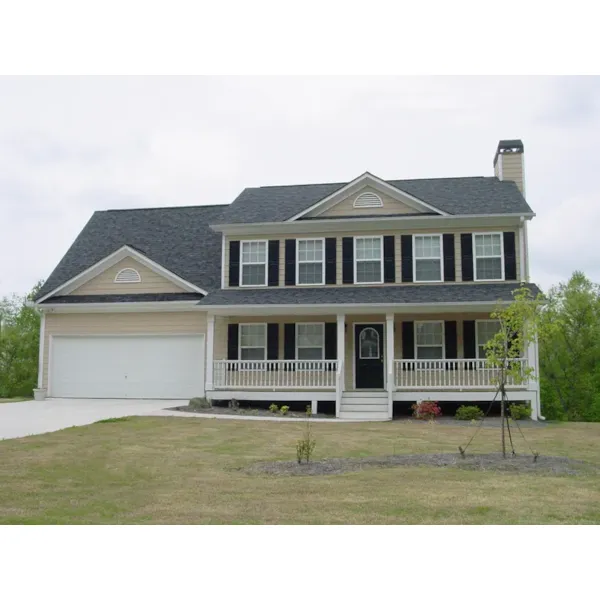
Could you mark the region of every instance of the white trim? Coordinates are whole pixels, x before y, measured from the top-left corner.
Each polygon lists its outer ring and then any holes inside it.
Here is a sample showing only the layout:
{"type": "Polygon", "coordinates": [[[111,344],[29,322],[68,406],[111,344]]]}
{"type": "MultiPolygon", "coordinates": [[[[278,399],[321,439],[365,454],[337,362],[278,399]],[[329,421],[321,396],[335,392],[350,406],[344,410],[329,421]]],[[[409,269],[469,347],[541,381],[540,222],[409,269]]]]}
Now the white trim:
{"type": "MultiPolygon", "coordinates": [[[[466,389],[449,391],[440,390],[404,391],[402,390],[394,392],[394,402],[412,402],[425,401],[429,399],[441,402],[491,402],[495,396],[499,406],[499,401],[494,390],[489,391],[483,390],[470,390],[466,389]]],[[[527,390],[510,390],[509,395],[510,401],[530,401],[535,397],[535,393],[527,390]]]]}
{"type": "Polygon", "coordinates": [[[353,236],[353,277],[355,285],[367,285],[380,284],[384,282],[384,260],[383,235],[374,235],[372,236],[353,236]],[[363,239],[379,239],[380,243],[380,274],[381,276],[379,281],[375,281],[357,282],[357,262],[375,262],[376,259],[358,259],[357,254],[357,240],[361,240],[363,239]]]}
{"type": "Polygon", "coordinates": [[[142,279],[140,273],[135,269],[131,267],[125,267],[118,272],[115,276],[113,283],[118,284],[134,284],[141,283],[142,279]],[[137,278],[130,280],[119,280],[120,276],[126,272],[133,272],[137,278]]]}
{"type": "Polygon", "coordinates": [[[208,308],[198,305],[199,300],[187,300],[185,301],[165,301],[143,302],[122,302],[100,303],[60,303],[52,304],[50,303],[37,306],[38,309],[44,312],[59,313],[102,312],[159,312],[164,311],[168,312],[191,311],[205,312],[208,308]]]}
{"type": "Polygon", "coordinates": [[[338,197],[340,202],[357,188],[360,189],[365,186],[370,185],[376,188],[380,188],[396,199],[400,199],[405,203],[408,199],[408,204],[421,209],[425,208],[441,215],[447,215],[447,213],[390,184],[368,172],[367,171],[338,190],[288,219],[286,221],[295,221],[305,215],[316,210],[326,204],[328,205],[316,214],[316,216],[338,203],[334,201],[338,197]],[[358,187],[361,183],[365,183],[362,187],[358,187]]]}
{"type": "Polygon", "coordinates": [[[417,321],[415,320],[413,325],[414,329],[414,354],[415,360],[427,361],[428,360],[445,360],[445,322],[442,320],[421,320],[417,321]],[[434,359],[418,358],[418,348],[433,347],[437,348],[441,345],[419,345],[417,339],[418,339],[417,330],[417,326],[420,324],[427,324],[430,323],[441,323],[442,329],[442,343],[441,341],[442,355],[440,359],[434,359]]]}
{"type": "Polygon", "coordinates": [[[421,234],[413,234],[412,237],[413,269],[413,279],[414,283],[437,283],[444,282],[444,264],[443,241],[443,234],[431,233],[425,233],[421,234]],[[416,245],[416,237],[438,237],[440,246],[440,272],[441,278],[438,280],[417,280],[416,276],[417,274],[416,268],[417,260],[433,260],[430,258],[417,258],[415,249],[416,245]]]}
{"type": "Polygon", "coordinates": [[[529,281],[529,257],[528,234],[528,224],[526,219],[523,223],[524,243],[524,250],[525,272],[525,281],[529,281]]]}
{"type": "MultiPolygon", "coordinates": [[[[326,260],[325,251],[325,238],[296,238],[296,260],[295,262],[296,286],[316,286],[325,285],[325,264],[326,260]],[[301,263],[299,256],[299,246],[301,241],[320,241],[322,244],[322,283],[299,283],[299,266],[301,263]]],[[[315,264],[320,261],[302,261],[303,264],[315,264]]]]}
{"type": "Polygon", "coordinates": [[[380,196],[370,191],[366,191],[359,194],[354,200],[353,204],[353,208],[358,209],[366,209],[379,208],[384,206],[383,201],[380,196]],[[359,200],[368,198],[367,204],[359,204],[359,200]]]}
{"type": "MultiPolygon", "coordinates": [[[[225,289],[225,261],[226,241],[226,237],[225,233],[222,233],[222,241],[221,248],[222,246],[221,261],[221,289],[225,289]]],[[[229,256],[229,261],[231,260],[231,256],[229,256]]]]}
{"type": "Polygon", "coordinates": [[[341,377],[341,391],[345,390],[345,371],[346,367],[345,364],[346,342],[346,331],[345,314],[336,314],[337,334],[337,346],[336,353],[338,364],[341,364],[344,370],[341,377]]]}
{"type": "Polygon", "coordinates": [[[394,359],[395,349],[395,315],[392,313],[387,313],[386,318],[385,333],[386,339],[385,339],[387,359],[386,361],[387,375],[386,388],[388,392],[388,417],[393,419],[393,393],[395,386],[394,359]]]}
{"type": "Polygon", "coordinates": [[[498,153],[497,162],[499,166],[498,169],[498,179],[503,182],[503,161],[502,156],[503,158],[503,153],[498,153]]]}
{"type": "Polygon", "coordinates": [[[526,274],[526,267],[525,262],[526,258],[525,253],[525,235],[524,231],[525,223],[523,218],[518,230],[519,236],[519,246],[520,254],[519,259],[520,275],[519,279],[522,283],[527,281],[526,274]]]}
{"type": "Polygon", "coordinates": [[[524,152],[522,152],[521,155],[521,170],[522,168],[521,175],[522,185],[523,187],[522,194],[525,199],[526,197],[526,190],[525,177],[524,156],[524,152]]]}
{"type": "MultiPolygon", "coordinates": [[[[207,398],[215,400],[227,400],[231,399],[244,400],[272,401],[276,402],[291,401],[303,401],[310,402],[314,400],[323,401],[335,402],[336,398],[336,391],[320,392],[311,390],[294,392],[295,391],[249,391],[235,389],[231,390],[207,391],[207,398]]],[[[315,419],[315,422],[334,422],[336,419],[315,419]]],[[[299,421],[298,417],[293,420],[299,421]]]]}
{"type": "MultiPolygon", "coordinates": [[[[352,371],[352,391],[368,391],[372,388],[356,388],[356,326],[367,326],[375,324],[382,326],[384,334],[385,336],[385,322],[379,321],[362,321],[353,323],[353,331],[351,343],[352,371]]],[[[383,355],[382,368],[384,379],[383,384],[383,388],[373,388],[379,391],[387,389],[387,371],[386,367],[387,361],[386,342],[384,338],[383,347],[383,355]]]]}
{"type": "Polygon", "coordinates": [[[493,231],[488,232],[472,232],[473,264],[473,277],[475,282],[492,282],[505,281],[505,264],[504,241],[504,237],[503,232],[493,231]],[[501,260],[501,277],[498,279],[479,279],[477,276],[477,258],[499,258],[497,257],[476,257],[476,249],[475,236],[493,235],[500,236],[501,260]]]}
{"type": "Polygon", "coordinates": [[[206,366],[205,389],[208,390],[213,390],[214,353],[214,343],[215,321],[215,315],[211,314],[207,314],[207,324],[206,347],[205,351],[206,361],[206,366]]]}
{"type": "MultiPolygon", "coordinates": [[[[252,360],[259,361],[261,360],[266,361],[267,359],[267,347],[268,343],[267,334],[267,323],[238,323],[238,360],[251,362],[252,360]],[[262,347],[264,351],[262,359],[252,359],[242,358],[242,346],[241,342],[242,334],[242,326],[262,326],[264,333],[264,346],[262,347]]],[[[244,346],[244,348],[260,348],[260,346],[244,346]]]]}
{"type": "Polygon", "coordinates": [[[46,315],[43,311],[41,315],[40,330],[39,348],[38,363],[38,381],[37,386],[39,389],[43,387],[43,368],[44,360],[45,338],[45,319],[46,315]]]}
{"type": "Polygon", "coordinates": [[[197,292],[207,296],[207,291],[190,283],[147,257],[131,247],[124,245],[119,249],[78,274],[39,299],[35,301],[35,304],[39,304],[50,297],[56,295],[62,291],[64,295],[68,294],[104,271],[127,257],[134,258],[143,265],[183,288],[184,291],[197,292]]]}
{"type": "MultiPolygon", "coordinates": [[[[479,356],[479,341],[478,328],[478,324],[484,322],[489,322],[500,323],[499,319],[475,319],[475,331],[476,353],[476,359],[485,360],[487,356],[479,356]]],[[[464,339],[463,341],[463,353],[464,351],[464,339]]]]}
{"type": "Polygon", "coordinates": [[[268,286],[268,269],[269,259],[268,240],[262,239],[253,239],[251,240],[240,240],[240,251],[239,274],[239,287],[264,287],[268,286]],[[244,244],[248,244],[251,243],[265,243],[265,259],[264,263],[265,271],[265,280],[264,284],[243,284],[243,268],[244,264],[249,265],[257,265],[264,264],[259,262],[247,263],[243,263],[243,248],[244,244]]]}
{"type": "MultiPolygon", "coordinates": [[[[307,361],[316,360],[325,360],[325,322],[294,322],[295,327],[295,331],[294,335],[295,339],[295,360],[307,361]],[[298,325],[321,325],[321,358],[317,359],[300,359],[298,356],[298,325]]],[[[311,346],[308,348],[315,348],[318,346],[311,346]]]]}

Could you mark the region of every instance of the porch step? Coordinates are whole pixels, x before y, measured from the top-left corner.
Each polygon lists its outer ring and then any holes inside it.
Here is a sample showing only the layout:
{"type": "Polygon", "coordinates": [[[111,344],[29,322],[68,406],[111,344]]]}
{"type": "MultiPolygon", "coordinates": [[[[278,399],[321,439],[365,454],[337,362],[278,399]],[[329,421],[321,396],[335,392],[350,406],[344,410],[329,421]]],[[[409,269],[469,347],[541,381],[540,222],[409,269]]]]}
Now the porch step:
{"type": "Polygon", "coordinates": [[[388,392],[384,390],[385,391],[367,391],[364,390],[360,391],[345,391],[341,394],[343,398],[388,398],[388,392]]]}
{"type": "Polygon", "coordinates": [[[385,412],[379,411],[360,412],[356,411],[340,411],[340,418],[343,419],[361,421],[384,421],[389,420],[388,411],[387,413],[387,406],[385,412]]]}
{"type": "Polygon", "coordinates": [[[379,404],[367,403],[360,403],[346,404],[342,401],[341,407],[341,411],[348,412],[388,412],[388,404],[378,403],[379,404]]]}

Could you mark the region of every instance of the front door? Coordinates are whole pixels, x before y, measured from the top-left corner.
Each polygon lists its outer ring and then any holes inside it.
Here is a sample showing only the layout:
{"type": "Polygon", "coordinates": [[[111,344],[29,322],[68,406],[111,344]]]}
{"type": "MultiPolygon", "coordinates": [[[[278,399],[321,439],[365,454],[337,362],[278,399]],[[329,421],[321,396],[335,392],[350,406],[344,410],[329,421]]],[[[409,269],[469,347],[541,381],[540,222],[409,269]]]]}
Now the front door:
{"type": "Polygon", "coordinates": [[[383,324],[357,324],[355,327],[355,384],[357,389],[365,388],[376,389],[384,389],[384,356],[383,333],[383,324]]]}

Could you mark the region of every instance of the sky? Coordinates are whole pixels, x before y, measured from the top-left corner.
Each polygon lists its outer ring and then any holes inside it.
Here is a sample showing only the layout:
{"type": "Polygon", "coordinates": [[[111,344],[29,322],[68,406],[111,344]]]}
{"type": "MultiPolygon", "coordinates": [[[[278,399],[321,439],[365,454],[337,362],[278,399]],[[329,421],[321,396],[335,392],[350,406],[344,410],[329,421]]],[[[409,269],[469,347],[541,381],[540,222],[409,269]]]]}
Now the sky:
{"type": "Polygon", "coordinates": [[[448,77],[202,77],[45,77],[0,77],[0,296],[28,292],[38,280],[47,278],[96,209],[230,203],[246,187],[258,186],[350,181],[367,170],[384,179],[398,179],[493,175],[493,159],[498,140],[520,138],[525,144],[526,199],[536,214],[529,226],[531,280],[545,289],[580,270],[600,283],[600,191],[596,182],[600,164],[597,138],[600,131],[600,77],[448,77]]]}

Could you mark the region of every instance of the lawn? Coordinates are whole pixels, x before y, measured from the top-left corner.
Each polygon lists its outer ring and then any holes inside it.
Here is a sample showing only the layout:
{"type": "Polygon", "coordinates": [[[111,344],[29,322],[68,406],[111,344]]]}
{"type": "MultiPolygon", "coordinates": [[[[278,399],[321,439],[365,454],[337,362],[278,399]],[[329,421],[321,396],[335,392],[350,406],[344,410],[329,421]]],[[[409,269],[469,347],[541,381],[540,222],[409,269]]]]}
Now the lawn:
{"type": "MultiPolygon", "coordinates": [[[[600,477],[594,475],[558,476],[466,471],[457,468],[405,467],[373,469],[339,475],[307,477],[249,475],[237,470],[256,461],[295,459],[295,441],[301,436],[301,423],[138,417],[121,421],[100,423],[22,439],[0,441],[0,523],[158,523],[381,524],[600,523],[600,477]]],[[[471,427],[400,421],[368,424],[316,423],[312,426],[317,438],[316,458],[385,455],[396,453],[453,452],[471,436],[471,427]]],[[[543,455],[562,455],[600,464],[600,424],[553,424],[524,430],[534,448],[543,455]]],[[[500,435],[496,429],[483,429],[474,443],[474,451],[497,451],[500,435]]]]}

